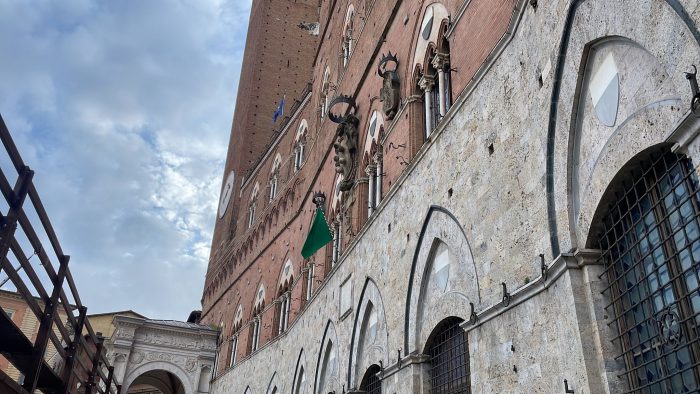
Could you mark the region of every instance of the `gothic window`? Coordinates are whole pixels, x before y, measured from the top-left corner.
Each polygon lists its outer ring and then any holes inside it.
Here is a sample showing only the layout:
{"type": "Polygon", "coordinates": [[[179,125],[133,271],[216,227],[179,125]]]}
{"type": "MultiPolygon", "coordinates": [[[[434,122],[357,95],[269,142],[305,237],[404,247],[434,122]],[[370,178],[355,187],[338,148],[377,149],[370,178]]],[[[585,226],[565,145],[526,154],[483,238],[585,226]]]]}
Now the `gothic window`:
{"type": "Polygon", "coordinates": [[[258,290],[256,294],[256,298],[255,305],[253,309],[253,316],[251,328],[251,352],[257,351],[259,344],[262,326],[261,322],[262,318],[262,314],[265,304],[264,300],[265,298],[265,288],[261,285],[258,290]]]}
{"type": "Polygon", "coordinates": [[[280,297],[281,301],[279,309],[279,320],[278,333],[281,334],[287,330],[288,326],[291,301],[289,291],[285,289],[283,294],[280,297]]]}
{"type": "Polygon", "coordinates": [[[238,309],[237,309],[232,328],[232,332],[233,334],[231,338],[230,349],[229,367],[231,367],[235,364],[237,356],[238,345],[239,339],[239,332],[242,326],[243,312],[242,305],[239,305],[238,309]]]}
{"type": "Polygon", "coordinates": [[[251,194],[248,211],[248,215],[247,226],[248,228],[252,227],[252,226],[255,221],[256,215],[255,217],[256,211],[256,202],[259,191],[259,185],[256,181],[256,183],[251,194]]]}
{"type": "Polygon", "coordinates": [[[327,115],[330,98],[330,70],[327,66],[323,76],[323,80],[321,90],[321,98],[320,119],[323,120],[327,115]]]}
{"type": "Polygon", "coordinates": [[[294,154],[294,172],[298,171],[301,167],[304,161],[304,151],[306,140],[306,134],[308,129],[306,120],[302,120],[300,125],[295,139],[294,154]]]}
{"type": "Polygon", "coordinates": [[[229,367],[232,367],[236,362],[236,356],[238,341],[238,336],[237,334],[232,336],[231,341],[231,345],[230,360],[229,367]]]}
{"type": "Polygon", "coordinates": [[[463,320],[458,318],[450,317],[438,324],[431,334],[426,347],[426,352],[429,357],[430,383],[431,392],[449,394],[470,394],[469,360],[467,334],[459,325],[463,320]]]}
{"type": "Polygon", "coordinates": [[[381,381],[378,375],[381,371],[381,369],[378,365],[374,364],[367,369],[361,383],[360,387],[360,391],[369,394],[382,394],[381,385],[381,381]]]}
{"type": "Polygon", "coordinates": [[[418,65],[423,72],[418,77],[417,84],[423,97],[425,116],[424,122],[425,128],[425,137],[428,138],[446,114],[451,105],[451,76],[449,43],[444,34],[448,21],[449,15],[443,4],[435,3],[426,8],[421,25],[414,61],[414,65],[418,65]]]}
{"type": "Polygon", "coordinates": [[[280,168],[281,164],[281,155],[277,154],[273,162],[270,175],[269,196],[269,201],[272,202],[275,198],[277,194],[280,168]]]}
{"type": "Polygon", "coordinates": [[[610,203],[596,228],[602,260],[605,264],[609,286],[605,291],[612,301],[605,307],[614,317],[619,334],[614,340],[618,346],[617,359],[623,359],[626,367],[624,375],[633,393],[684,393],[697,392],[700,388],[700,372],[697,365],[700,360],[697,326],[700,322],[700,235],[698,181],[694,168],[687,157],[666,151],[647,155],[605,194],[610,203]]]}
{"type": "Polygon", "coordinates": [[[355,13],[353,5],[350,5],[346,14],[342,43],[342,62],[343,68],[347,67],[349,60],[353,50],[353,33],[354,19],[355,13]]]}

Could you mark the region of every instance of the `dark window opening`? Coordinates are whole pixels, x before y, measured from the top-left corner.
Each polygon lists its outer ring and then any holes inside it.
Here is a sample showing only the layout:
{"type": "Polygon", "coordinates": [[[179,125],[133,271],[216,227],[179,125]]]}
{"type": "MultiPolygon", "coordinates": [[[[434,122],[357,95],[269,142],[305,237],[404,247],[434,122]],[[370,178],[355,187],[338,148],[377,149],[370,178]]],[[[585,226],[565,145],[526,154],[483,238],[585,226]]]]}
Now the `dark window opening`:
{"type": "Polygon", "coordinates": [[[381,381],[378,375],[381,371],[381,369],[378,365],[374,364],[367,369],[363,378],[360,386],[360,390],[368,394],[381,394],[381,381]]]}
{"type": "Polygon", "coordinates": [[[425,351],[430,358],[430,393],[451,394],[470,394],[469,358],[467,334],[460,326],[462,319],[451,317],[438,324],[431,335],[425,351]]]}
{"type": "Polygon", "coordinates": [[[698,325],[700,321],[700,236],[698,181],[694,168],[686,157],[666,151],[645,158],[620,185],[605,214],[600,221],[598,240],[609,284],[605,291],[611,302],[605,307],[613,316],[619,334],[613,340],[618,346],[617,360],[623,360],[625,365],[623,377],[629,384],[629,393],[696,393],[700,388],[698,325]]]}

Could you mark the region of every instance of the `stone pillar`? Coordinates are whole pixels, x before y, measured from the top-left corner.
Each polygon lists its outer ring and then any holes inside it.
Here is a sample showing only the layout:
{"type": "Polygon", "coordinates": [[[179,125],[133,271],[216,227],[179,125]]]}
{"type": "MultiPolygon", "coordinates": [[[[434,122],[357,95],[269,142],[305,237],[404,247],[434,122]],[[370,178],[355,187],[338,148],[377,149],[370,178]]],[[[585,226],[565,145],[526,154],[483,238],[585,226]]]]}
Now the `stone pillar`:
{"type": "Polygon", "coordinates": [[[434,86],[435,82],[435,77],[424,74],[418,82],[419,86],[424,93],[425,121],[425,134],[426,140],[430,135],[433,129],[432,118],[432,105],[433,107],[432,98],[432,90],[434,86]]]}
{"type": "Polygon", "coordinates": [[[447,89],[447,82],[445,74],[445,70],[449,65],[449,54],[437,53],[433,59],[432,62],[433,67],[437,70],[438,74],[437,83],[438,83],[439,101],[439,112],[440,116],[445,116],[448,108],[446,89],[447,89]]]}
{"type": "Polygon", "coordinates": [[[376,164],[376,176],[375,181],[376,179],[375,192],[376,194],[374,200],[374,207],[377,207],[381,201],[382,195],[382,174],[383,170],[381,149],[377,152],[374,159],[376,164]]]}
{"type": "Polygon", "coordinates": [[[376,193],[375,190],[376,169],[375,165],[371,164],[367,166],[366,171],[368,178],[368,196],[367,200],[368,214],[368,218],[372,215],[376,206],[374,197],[376,193]]]}

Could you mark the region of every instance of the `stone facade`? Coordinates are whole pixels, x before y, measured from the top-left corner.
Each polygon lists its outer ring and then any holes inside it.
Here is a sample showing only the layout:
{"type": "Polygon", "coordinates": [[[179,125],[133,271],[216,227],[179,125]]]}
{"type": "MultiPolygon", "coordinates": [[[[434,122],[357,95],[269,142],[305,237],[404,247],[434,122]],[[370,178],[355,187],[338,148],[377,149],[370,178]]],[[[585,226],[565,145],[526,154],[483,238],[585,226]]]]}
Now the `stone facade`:
{"type": "Polygon", "coordinates": [[[700,2],[688,0],[564,0],[541,2],[525,0],[363,1],[323,1],[318,12],[320,41],[313,67],[312,89],[250,173],[235,191],[234,198],[241,207],[254,206],[253,214],[241,208],[235,238],[213,246],[204,292],[202,321],[222,328],[213,393],[299,393],[358,392],[366,370],[378,364],[383,393],[429,393],[431,386],[427,348],[436,327],[449,316],[459,318],[468,339],[470,388],[473,393],[552,393],[573,389],[577,393],[623,392],[633,383],[620,378],[626,363],[616,358],[618,330],[608,304],[612,303],[597,241],[600,218],[611,202],[611,191],[638,159],[651,151],[671,151],[686,155],[696,168],[700,162],[700,118],[690,109],[693,93],[685,76],[700,59],[700,2]],[[356,179],[350,191],[335,193],[339,182],[332,159],[335,126],[324,114],[327,96],[348,95],[356,102],[360,135],[356,179]],[[305,262],[299,254],[315,211],[312,199],[315,191],[325,192],[327,218],[338,239],[305,262]],[[385,81],[376,73],[383,54],[397,54],[401,104],[392,121],[385,120],[379,95],[385,81]],[[284,158],[275,195],[265,194],[277,154],[284,158]],[[291,300],[288,327],[279,325],[285,299],[291,300]],[[301,140],[305,146],[302,166],[294,156],[301,140]],[[427,114],[424,103],[435,103],[427,114]]]}
{"type": "Polygon", "coordinates": [[[140,383],[147,384],[164,392],[172,392],[176,394],[209,393],[209,384],[215,364],[215,354],[218,330],[196,324],[174,321],[151,320],[131,316],[117,315],[113,321],[114,330],[112,336],[106,341],[107,355],[113,366],[115,379],[122,384],[122,393],[126,393],[135,385],[140,383]],[[176,388],[168,386],[162,387],[158,374],[171,373],[179,382],[180,392],[175,392],[176,388]]]}

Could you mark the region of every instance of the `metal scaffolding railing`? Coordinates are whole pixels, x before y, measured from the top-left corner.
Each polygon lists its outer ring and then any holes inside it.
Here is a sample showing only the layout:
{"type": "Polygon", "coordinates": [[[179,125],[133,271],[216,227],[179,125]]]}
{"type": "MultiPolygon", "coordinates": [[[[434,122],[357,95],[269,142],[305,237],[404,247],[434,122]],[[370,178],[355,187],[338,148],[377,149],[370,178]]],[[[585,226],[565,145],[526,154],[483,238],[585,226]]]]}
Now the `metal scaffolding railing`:
{"type": "Polygon", "coordinates": [[[87,309],[82,303],[69,267],[69,256],[64,254],[32,179],[34,173],[24,162],[3,120],[0,115],[0,137],[9,161],[0,163],[0,192],[4,199],[6,212],[0,212],[0,272],[6,276],[27,305],[28,313],[33,313],[39,324],[38,332],[34,335],[23,332],[12,320],[6,312],[0,308],[0,353],[25,377],[22,384],[14,381],[4,372],[0,370],[0,392],[33,393],[38,390],[44,393],[119,393],[120,387],[114,380],[112,367],[107,360],[103,345],[104,337],[94,331],[86,317],[87,309]],[[49,346],[56,351],[55,355],[49,360],[46,353],[49,346]],[[38,257],[40,265],[35,268],[30,262],[33,256],[38,257]],[[64,322],[61,315],[67,316],[64,322]]]}

